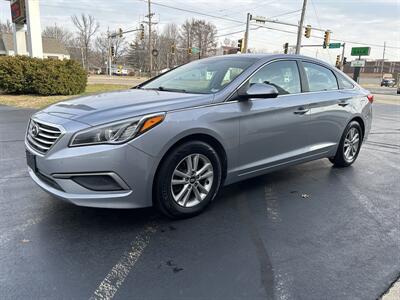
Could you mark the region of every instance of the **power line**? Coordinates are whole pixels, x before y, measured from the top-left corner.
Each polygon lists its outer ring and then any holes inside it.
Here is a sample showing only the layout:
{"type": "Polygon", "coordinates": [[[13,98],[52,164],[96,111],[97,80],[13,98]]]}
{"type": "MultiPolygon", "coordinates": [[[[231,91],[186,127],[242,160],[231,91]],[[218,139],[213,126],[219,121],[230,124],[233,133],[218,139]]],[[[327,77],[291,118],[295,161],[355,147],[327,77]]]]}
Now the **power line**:
{"type": "MultiPolygon", "coordinates": [[[[313,0],[309,1],[311,2],[313,8],[317,21],[319,27],[321,27],[321,24],[320,19],[317,12],[315,4],[313,0]]],[[[328,50],[330,49],[325,48],[325,49],[328,54],[329,60],[331,64],[333,62],[330,51],[328,50]]]]}
{"type": "MultiPolygon", "coordinates": [[[[246,22],[231,18],[228,18],[221,16],[209,14],[187,9],[176,7],[170,5],[154,2],[151,3],[154,5],[159,6],[180,11],[182,11],[213,18],[233,22],[240,24],[246,24],[246,22]]],[[[384,46],[378,44],[353,41],[341,39],[335,39],[331,38],[332,41],[343,42],[351,44],[371,46],[375,47],[379,47],[381,48],[384,46]]],[[[276,31],[283,32],[291,34],[296,34],[297,36],[297,32],[295,32],[287,30],[275,28],[263,25],[259,24],[261,25],[257,25],[257,26],[276,31]]],[[[386,46],[387,48],[392,49],[400,49],[400,47],[392,46],[386,46]]],[[[323,39],[323,37],[317,36],[311,36],[319,39],[323,39]]],[[[146,2],[146,0],[136,0],[142,2],[146,2]]]]}

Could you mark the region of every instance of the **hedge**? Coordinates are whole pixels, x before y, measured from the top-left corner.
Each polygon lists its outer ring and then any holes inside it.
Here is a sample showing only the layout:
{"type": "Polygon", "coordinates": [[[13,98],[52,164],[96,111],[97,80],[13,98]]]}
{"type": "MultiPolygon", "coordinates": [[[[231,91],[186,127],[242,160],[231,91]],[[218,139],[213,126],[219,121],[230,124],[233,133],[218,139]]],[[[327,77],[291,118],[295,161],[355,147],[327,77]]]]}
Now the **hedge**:
{"type": "Polygon", "coordinates": [[[0,57],[0,89],[6,93],[21,94],[33,94],[46,96],[53,95],[74,95],[84,92],[87,82],[87,75],[84,69],[76,62],[72,60],[36,59],[24,56],[18,56],[14,57],[8,56],[0,57]]]}

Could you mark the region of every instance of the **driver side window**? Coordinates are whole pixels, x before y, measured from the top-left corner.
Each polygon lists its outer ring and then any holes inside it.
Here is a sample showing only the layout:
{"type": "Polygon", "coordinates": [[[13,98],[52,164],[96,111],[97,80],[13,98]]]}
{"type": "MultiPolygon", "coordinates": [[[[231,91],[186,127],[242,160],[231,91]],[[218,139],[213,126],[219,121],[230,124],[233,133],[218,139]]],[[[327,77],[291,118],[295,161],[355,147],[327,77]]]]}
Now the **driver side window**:
{"type": "Polygon", "coordinates": [[[249,81],[250,85],[256,83],[264,83],[272,85],[276,87],[280,95],[288,94],[301,93],[301,87],[299,71],[297,65],[296,61],[278,61],[269,64],[265,66],[258,71],[251,77],[249,81]]]}

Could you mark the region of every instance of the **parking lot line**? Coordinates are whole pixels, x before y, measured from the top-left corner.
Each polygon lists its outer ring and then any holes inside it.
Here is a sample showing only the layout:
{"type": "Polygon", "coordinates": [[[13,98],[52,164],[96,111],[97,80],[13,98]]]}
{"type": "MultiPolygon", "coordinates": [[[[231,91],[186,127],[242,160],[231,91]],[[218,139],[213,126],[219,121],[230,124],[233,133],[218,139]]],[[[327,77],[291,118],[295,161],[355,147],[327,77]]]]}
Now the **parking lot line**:
{"type": "Polygon", "coordinates": [[[97,289],[94,291],[93,296],[89,299],[94,300],[108,300],[113,298],[140,257],[145,249],[149,244],[151,235],[156,232],[156,224],[148,224],[143,232],[138,235],[130,245],[130,249],[122,255],[120,259],[110,271],[105,278],[99,285],[97,289]]]}

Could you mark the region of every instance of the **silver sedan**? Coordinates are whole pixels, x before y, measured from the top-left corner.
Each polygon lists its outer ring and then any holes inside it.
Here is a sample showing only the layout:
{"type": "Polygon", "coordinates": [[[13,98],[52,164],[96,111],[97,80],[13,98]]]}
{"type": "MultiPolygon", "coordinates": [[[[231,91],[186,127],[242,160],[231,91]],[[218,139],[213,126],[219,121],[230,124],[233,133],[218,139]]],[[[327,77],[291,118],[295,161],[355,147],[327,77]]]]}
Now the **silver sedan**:
{"type": "Polygon", "coordinates": [[[303,56],[281,55],[245,55],[215,57],[196,61],[177,68],[129,90],[84,97],[55,104],[37,113],[31,118],[26,135],[27,160],[31,177],[41,187],[52,195],[80,206],[115,208],[136,208],[154,205],[165,214],[174,218],[190,217],[201,212],[215,199],[220,187],[285,167],[327,157],[336,167],[347,167],[354,163],[371,127],[373,97],[345,74],[321,61],[303,56]]]}

